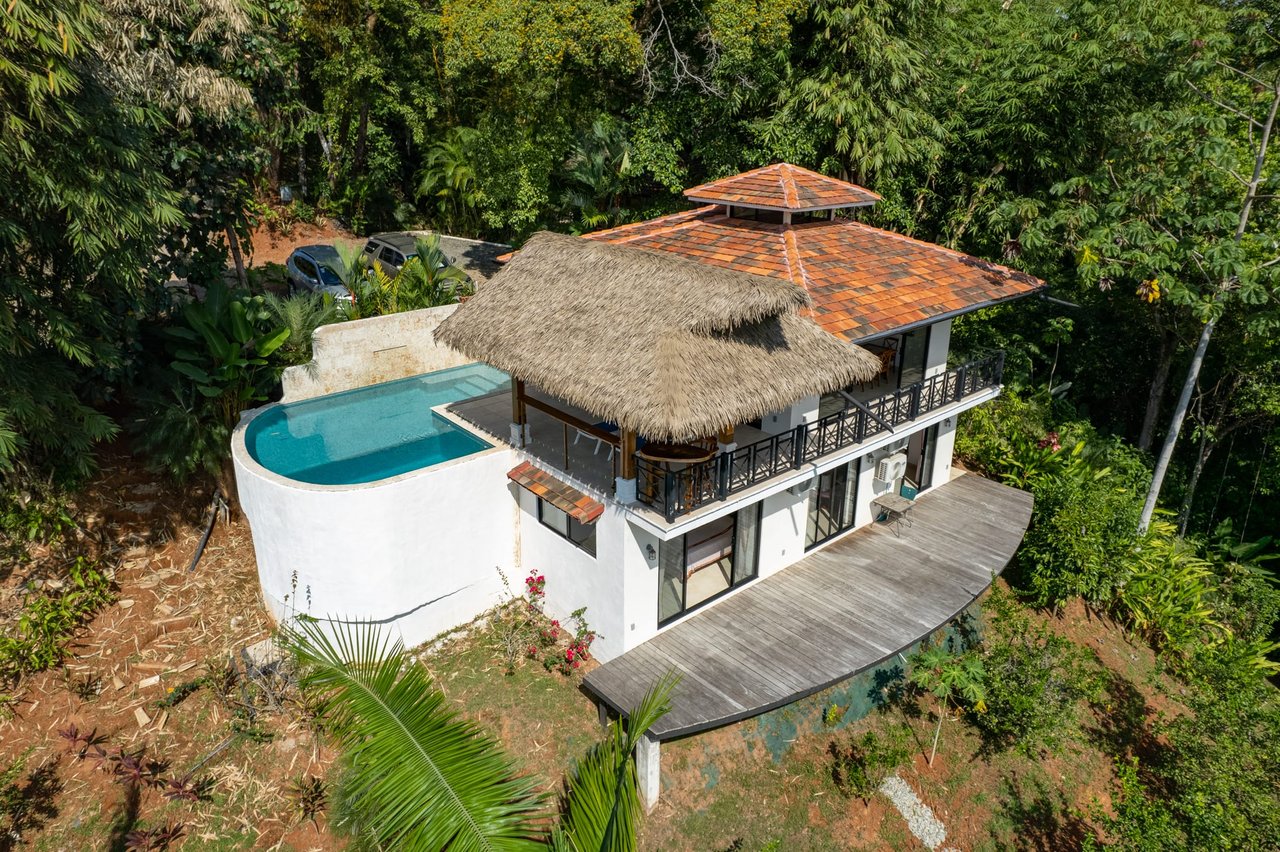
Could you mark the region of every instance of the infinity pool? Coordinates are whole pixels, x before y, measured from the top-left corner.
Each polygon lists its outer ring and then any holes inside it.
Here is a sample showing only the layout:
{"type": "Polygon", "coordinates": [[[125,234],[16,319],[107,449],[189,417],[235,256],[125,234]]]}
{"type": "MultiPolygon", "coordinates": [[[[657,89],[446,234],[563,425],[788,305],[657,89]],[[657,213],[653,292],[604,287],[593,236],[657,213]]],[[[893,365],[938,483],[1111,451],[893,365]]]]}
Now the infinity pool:
{"type": "Polygon", "coordinates": [[[245,431],[246,447],[253,458],[270,471],[297,481],[328,485],[356,484],[376,481],[478,452],[493,446],[431,411],[433,407],[494,392],[509,381],[508,375],[485,364],[471,364],[404,379],[277,406],[254,418],[245,431]]]}

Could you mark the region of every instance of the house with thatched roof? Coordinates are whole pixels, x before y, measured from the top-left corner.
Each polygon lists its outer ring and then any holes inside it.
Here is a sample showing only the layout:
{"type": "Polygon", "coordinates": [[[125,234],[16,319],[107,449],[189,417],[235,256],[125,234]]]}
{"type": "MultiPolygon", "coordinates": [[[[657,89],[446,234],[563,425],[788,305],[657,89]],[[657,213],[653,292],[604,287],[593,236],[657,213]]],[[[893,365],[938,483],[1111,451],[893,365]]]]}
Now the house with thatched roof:
{"type": "Polygon", "coordinates": [[[536,233],[479,292],[440,325],[436,337],[447,345],[512,377],[510,392],[455,404],[454,414],[521,451],[522,463],[509,472],[520,507],[522,561],[581,591],[562,602],[566,612],[585,604],[611,639],[609,653],[625,652],[700,608],[880,518],[899,516],[884,504],[904,505],[949,480],[956,416],[998,394],[1003,360],[994,352],[961,364],[949,352],[950,321],[960,314],[1037,292],[1044,285],[1027,274],[861,223],[854,213],[880,199],[869,190],[788,164],[777,164],[690,189],[684,194],[700,205],[689,211],[579,237],[536,233]]]}
{"type": "Polygon", "coordinates": [[[871,190],[788,164],[776,164],[689,189],[689,210],[586,235],[535,234],[466,302],[420,328],[464,366],[416,377],[414,386],[363,388],[373,415],[361,429],[354,397],[258,415],[232,439],[242,500],[253,524],[260,575],[280,590],[272,610],[288,611],[283,599],[329,591],[337,614],[395,623],[410,644],[472,618],[495,602],[496,575],[544,575],[548,610],[562,619],[582,609],[598,639],[592,651],[605,664],[588,674],[585,685],[608,711],[626,713],[658,672],[675,667],[683,677],[674,709],[652,733],[658,739],[687,735],[786,704],[876,665],[936,629],[973,602],[1013,553],[1030,516],[1026,495],[951,468],[957,417],[1001,393],[1002,353],[951,351],[951,322],[960,315],[1037,293],[1044,283],[1019,271],[870,225],[859,218],[880,199],[871,190]],[[315,518],[359,517],[366,583],[344,585],[346,541],[315,518]],[[289,467],[263,471],[275,438],[289,467]],[[424,412],[435,419],[421,435],[407,421],[424,412]],[[286,543],[259,530],[298,530],[286,543]]]}

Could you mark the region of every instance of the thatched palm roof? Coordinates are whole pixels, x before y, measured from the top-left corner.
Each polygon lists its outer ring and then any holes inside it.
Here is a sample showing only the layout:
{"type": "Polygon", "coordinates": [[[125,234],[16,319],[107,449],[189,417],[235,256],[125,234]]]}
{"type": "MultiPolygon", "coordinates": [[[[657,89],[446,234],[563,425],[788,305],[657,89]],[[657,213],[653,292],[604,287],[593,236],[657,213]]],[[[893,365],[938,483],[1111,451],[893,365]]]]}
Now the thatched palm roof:
{"type": "Polygon", "coordinates": [[[790,282],[706,265],[664,253],[543,232],[533,236],[511,261],[435,331],[436,338],[469,356],[488,363],[606,420],[658,441],[704,436],[783,408],[806,396],[832,391],[876,374],[880,362],[863,349],[835,339],[796,311],[808,301],[804,290],[790,282]]]}

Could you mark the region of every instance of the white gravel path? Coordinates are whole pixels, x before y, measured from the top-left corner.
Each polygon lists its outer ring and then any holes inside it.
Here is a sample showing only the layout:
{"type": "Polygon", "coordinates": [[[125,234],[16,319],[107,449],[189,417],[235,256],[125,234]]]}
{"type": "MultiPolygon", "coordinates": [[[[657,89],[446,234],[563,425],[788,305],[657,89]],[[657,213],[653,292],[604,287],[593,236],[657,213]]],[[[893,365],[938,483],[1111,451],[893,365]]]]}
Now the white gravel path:
{"type": "Polygon", "coordinates": [[[911,786],[894,773],[886,777],[880,786],[879,791],[889,798],[905,820],[911,832],[930,850],[937,850],[946,839],[945,827],[928,806],[920,800],[911,786]]]}

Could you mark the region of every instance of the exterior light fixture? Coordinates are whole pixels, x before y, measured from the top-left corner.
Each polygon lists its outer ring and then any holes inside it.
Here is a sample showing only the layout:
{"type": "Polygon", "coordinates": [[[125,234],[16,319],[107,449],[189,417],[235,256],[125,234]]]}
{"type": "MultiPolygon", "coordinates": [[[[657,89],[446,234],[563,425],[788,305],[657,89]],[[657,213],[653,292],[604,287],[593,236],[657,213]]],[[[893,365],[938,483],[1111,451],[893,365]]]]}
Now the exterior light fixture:
{"type": "Polygon", "coordinates": [[[646,543],[645,547],[645,551],[648,559],[651,561],[655,559],[657,555],[657,552],[652,543],[646,543]]]}

